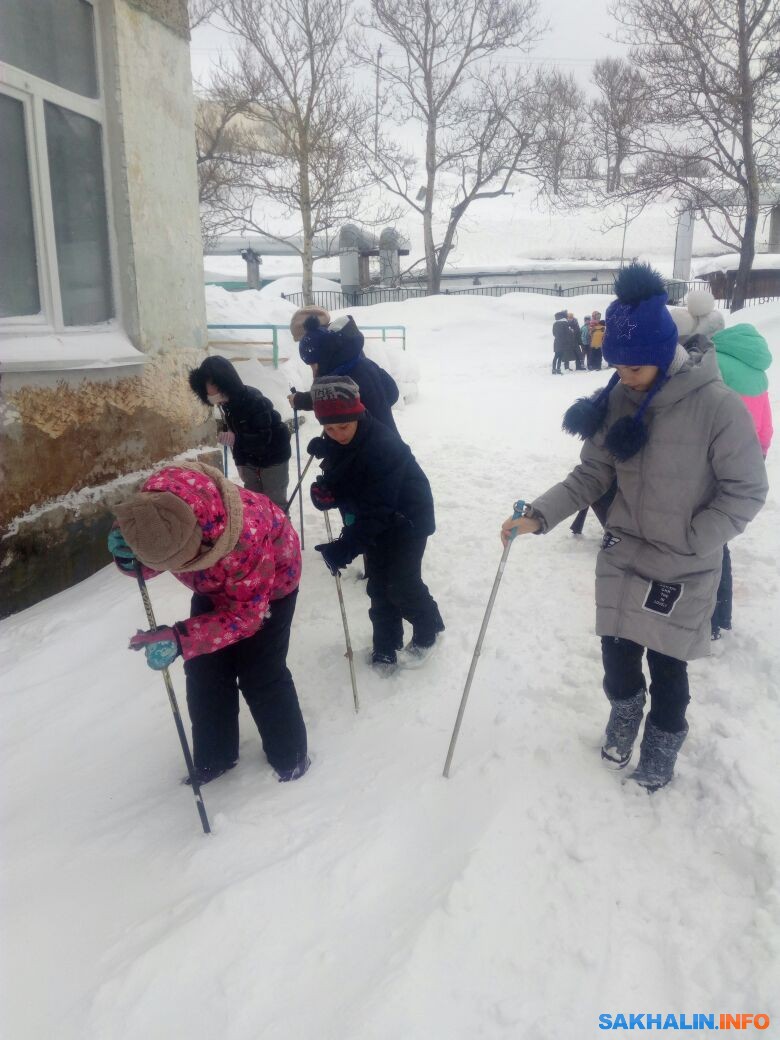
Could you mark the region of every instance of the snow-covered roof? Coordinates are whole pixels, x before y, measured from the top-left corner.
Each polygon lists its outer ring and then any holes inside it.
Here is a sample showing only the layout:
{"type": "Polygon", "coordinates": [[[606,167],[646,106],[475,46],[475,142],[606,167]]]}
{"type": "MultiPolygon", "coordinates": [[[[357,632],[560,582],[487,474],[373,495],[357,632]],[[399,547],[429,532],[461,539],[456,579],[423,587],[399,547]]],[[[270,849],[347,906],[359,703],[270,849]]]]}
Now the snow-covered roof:
{"type": "MultiPolygon", "coordinates": [[[[692,278],[698,278],[708,273],[733,271],[739,267],[739,253],[728,253],[719,256],[702,258],[692,263],[692,278]]],[[[775,270],[780,269],[780,253],[756,253],[752,266],[752,270],[775,270]]]]}

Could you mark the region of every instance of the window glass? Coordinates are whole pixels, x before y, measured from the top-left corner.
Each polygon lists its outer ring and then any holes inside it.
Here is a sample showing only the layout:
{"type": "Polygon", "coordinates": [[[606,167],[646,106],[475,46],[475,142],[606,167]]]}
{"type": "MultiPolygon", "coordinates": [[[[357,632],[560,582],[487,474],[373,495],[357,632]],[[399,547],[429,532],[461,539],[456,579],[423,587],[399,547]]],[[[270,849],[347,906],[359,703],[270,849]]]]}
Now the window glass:
{"type": "Polygon", "coordinates": [[[93,7],[85,0],[0,0],[0,60],[74,92],[93,98],[98,97],[93,7]]]}
{"type": "Polygon", "coordinates": [[[108,320],[113,315],[105,191],[103,174],[100,125],[93,120],[47,102],[45,106],[46,134],[64,325],[92,324],[108,320]]]}
{"type": "Polygon", "coordinates": [[[0,204],[0,318],[38,314],[40,310],[40,303],[29,173],[27,155],[23,105],[19,100],[0,94],[0,204]]]}

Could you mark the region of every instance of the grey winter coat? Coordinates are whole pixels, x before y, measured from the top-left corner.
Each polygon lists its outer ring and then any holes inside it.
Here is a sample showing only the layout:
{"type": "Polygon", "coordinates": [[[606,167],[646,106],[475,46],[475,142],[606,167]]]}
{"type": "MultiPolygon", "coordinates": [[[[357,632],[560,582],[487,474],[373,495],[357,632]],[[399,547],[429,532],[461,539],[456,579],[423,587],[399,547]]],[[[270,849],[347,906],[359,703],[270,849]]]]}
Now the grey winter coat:
{"type": "Polygon", "coordinates": [[[650,440],[640,452],[625,462],[617,461],[604,447],[604,434],[619,417],[634,414],[645,395],[618,384],[610,394],[606,421],[599,432],[583,444],[580,464],[561,482],[532,503],[547,531],[572,514],[596,501],[617,478],[618,490],[608,515],[596,569],[597,635],[624,638],[683,661],[707,655],[710,644],[710,622],[721,572],[722,546],[746,527],[764,505],[768,487],[765,466],[750,415],[738,395],[722,383],[712,343],[699,335],[686,342],[687,360],[650,402],[645,414],[650,440]]]}

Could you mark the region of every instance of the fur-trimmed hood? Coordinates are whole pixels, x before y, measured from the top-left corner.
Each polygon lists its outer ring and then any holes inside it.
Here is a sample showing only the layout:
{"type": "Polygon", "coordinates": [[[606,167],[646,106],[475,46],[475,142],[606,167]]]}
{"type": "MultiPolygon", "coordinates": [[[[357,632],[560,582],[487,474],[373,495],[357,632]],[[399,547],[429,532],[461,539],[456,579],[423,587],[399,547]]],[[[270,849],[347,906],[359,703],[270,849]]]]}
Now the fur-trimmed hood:
{"type": "Polygon", "coordinates": [[[211,382],[232,401],[240,398],[247,389],[233,364],[227,359],[221,356],[208,357],[198,368],[190,370],[189,377],[189,383],[192,390],[204,404],[209,405],[206,389],[206,383],[211,382]]]}

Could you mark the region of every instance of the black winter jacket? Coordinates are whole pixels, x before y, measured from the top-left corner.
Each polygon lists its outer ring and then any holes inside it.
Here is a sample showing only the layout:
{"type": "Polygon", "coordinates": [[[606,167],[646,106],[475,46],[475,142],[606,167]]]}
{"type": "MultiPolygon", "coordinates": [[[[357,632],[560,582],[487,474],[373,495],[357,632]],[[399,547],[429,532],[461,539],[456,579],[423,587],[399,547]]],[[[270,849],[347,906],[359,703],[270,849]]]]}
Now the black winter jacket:
{"type": "Polygon", "coordinates": [[[563,356],[565,360],[576,360],[576,354],[574,334],[567,320],[563,318],[555,321],[552,327],[554,342],[554,352],[563,356]]]}
{"type": "MultiPolygon", "coordinates": [[[[362,353],[362,335],[359,340],[345,343],[332,350],[323,353],[318,364],[318,376],[335,375],[347,375],[355,381],[359,388],[361,401],[372,416],[397,433],[391,406],[396,403],[399,397],[399,390],[393,378],[382,368],[362,353]]],[[[302,410],[312,410],[312,401],[310,392],[302,392],[295,395],[295,407],[302,410]]]]}
{"type": "Polygon", "coordinates": [[[354,514],[355,522],[346,527],[341,537],[349,543],[355,555],[376,544],[383,534],[391,530],[406,529],[416,537],[430,536],[435,530],[433,499],[429,482],[410,449],[397,434],[367,413],[359,422],[355,436],[348,445],[343,446],[323,434],[323,474],[317,480],[332,492],[342,513],[354,514]]]}
{"type": "Polygon", "coordinates": [[[228,402],[220,406],[224,422],[224,429],[233,432],[236,437],[232,452],[236,465],[248,465],[261,469],[284,463],[291,457],[290,432],[271,402],[257,388],[244,384],[232,363],[223,357],[215,356],[206,359],[199,368],[191,370],[189,377],[190,386],[203,403],[209,404],[205,384],[212,381],[228,398],[228,402]]]}

